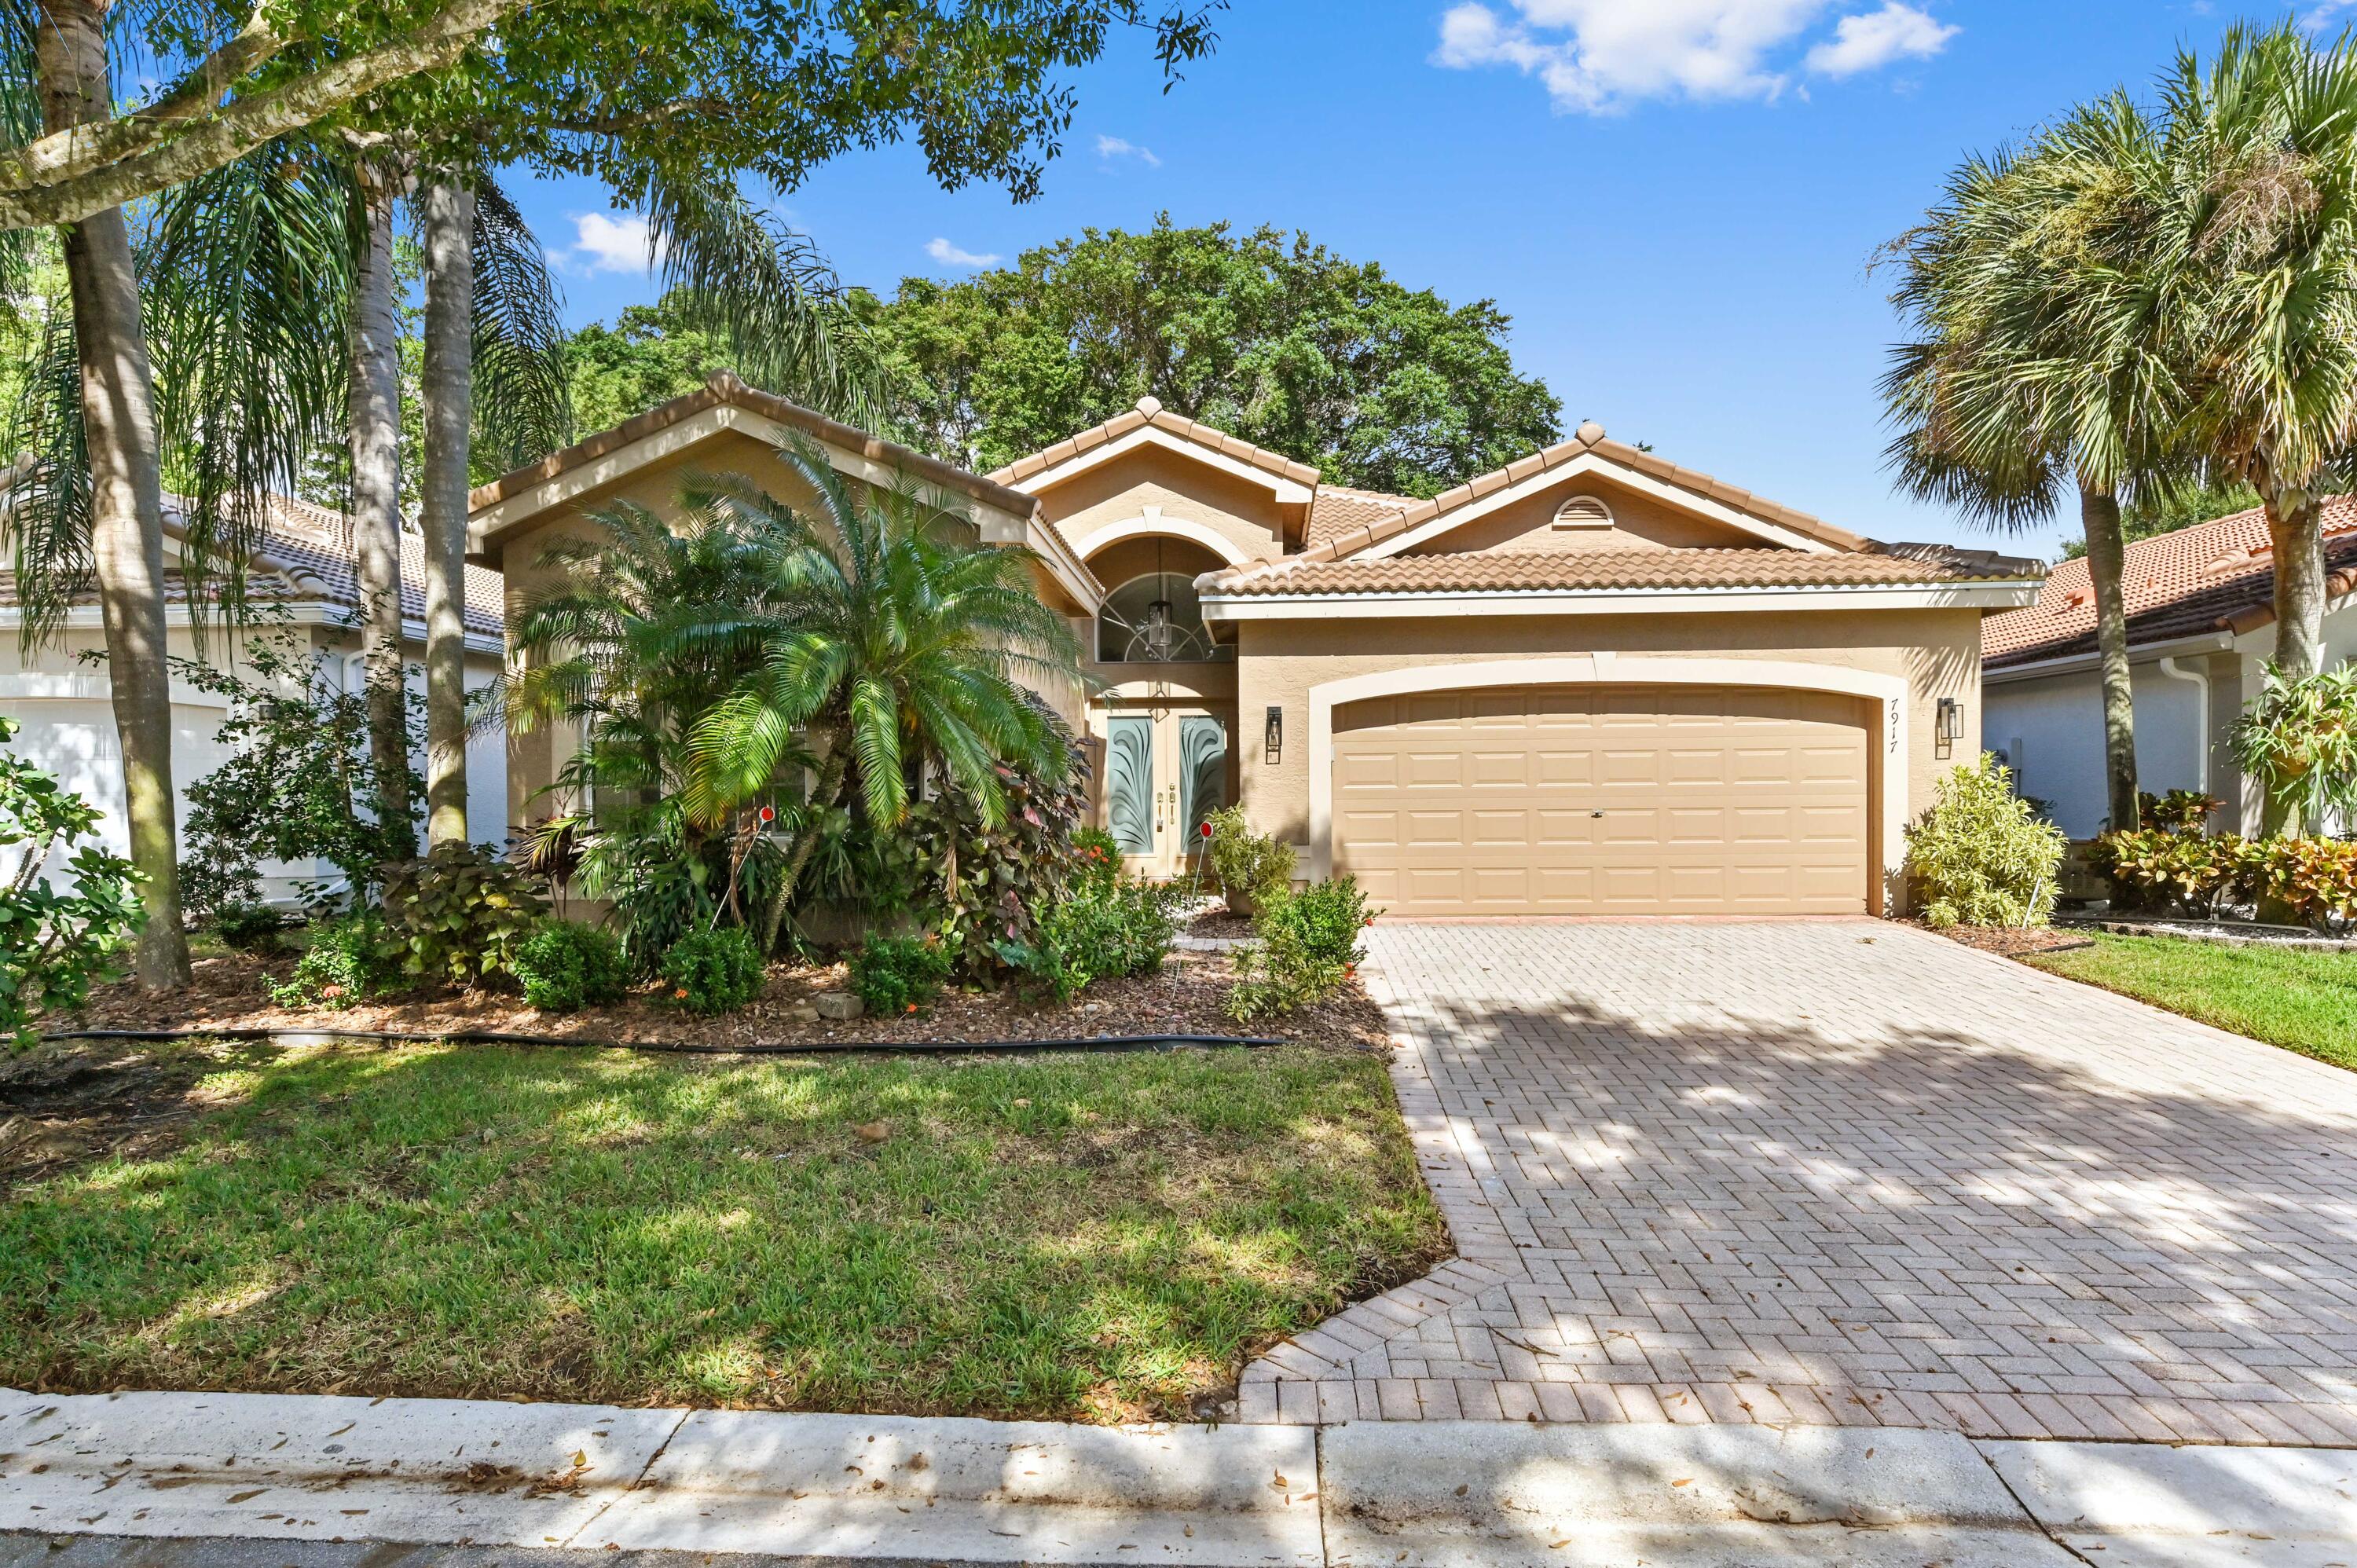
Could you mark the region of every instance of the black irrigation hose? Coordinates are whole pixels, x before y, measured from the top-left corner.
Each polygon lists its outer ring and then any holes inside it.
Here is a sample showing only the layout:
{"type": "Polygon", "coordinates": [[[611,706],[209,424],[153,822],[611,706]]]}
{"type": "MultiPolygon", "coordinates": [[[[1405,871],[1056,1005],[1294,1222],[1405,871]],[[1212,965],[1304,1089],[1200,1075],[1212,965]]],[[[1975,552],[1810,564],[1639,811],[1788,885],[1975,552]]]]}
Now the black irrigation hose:
{"type": "Polygon", "coordinates": [[[344,1039],[394,1044],[479,1044],[684,1055],[794,1056],[825,1054],[1013,1054],[1086,1050],[1129,1052],[1174,1050],[1231,1047],[1265,1048],[1291,1043],[1279,1038],[1185,1035],[1152,1035],[1027,1040],[883,1042],[837,1041],[758,1043],[730,1046],[682,1043],[596,1041],[490,1031],[412,1033],[332,1029],[277,1029],[249,1026],[167,1030],[88,1029],[44,1035],[44,1043],[75,1040],[167,1041],[198,1039],[264,1039],[278,1045],[299,1046],[344,1039]]]}

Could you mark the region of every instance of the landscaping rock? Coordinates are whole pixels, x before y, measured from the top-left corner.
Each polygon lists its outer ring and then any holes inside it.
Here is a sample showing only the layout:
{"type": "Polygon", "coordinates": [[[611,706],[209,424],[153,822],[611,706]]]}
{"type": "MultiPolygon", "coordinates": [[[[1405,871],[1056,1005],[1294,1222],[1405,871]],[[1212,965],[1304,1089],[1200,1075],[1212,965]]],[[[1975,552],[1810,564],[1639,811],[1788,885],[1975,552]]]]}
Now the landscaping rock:
{"type": "Polygon", "coordinates": [[[865,1003],[856,993],[843,992],[830,992],[818,994],[813,1003],[817,1017],[836,1021],[857,1020],[865,1015],[865,1003]]]}
{"type": "Polygon", "coordinates": [[[808,1024],[819,1021],[822,1015],[816,1006],[808,1003],[794,1004],[787,1009],[787,1017],[793,1022],[808,1024]]]}

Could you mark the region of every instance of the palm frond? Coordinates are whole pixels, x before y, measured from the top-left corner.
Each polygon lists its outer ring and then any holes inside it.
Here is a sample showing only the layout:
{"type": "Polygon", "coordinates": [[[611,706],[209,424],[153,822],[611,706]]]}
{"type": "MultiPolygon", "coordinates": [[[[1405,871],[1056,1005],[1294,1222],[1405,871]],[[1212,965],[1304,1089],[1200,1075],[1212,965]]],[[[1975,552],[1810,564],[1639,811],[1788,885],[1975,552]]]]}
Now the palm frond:
{"type": "Polygon", "coordinates": [[[70,305],[59,301],[21,371],[23,392],[8,420],[7,450],[17,455],[8,471],[5,500],[0,502],[0,529],[5,535],[20,611],[19,646],[27,653],[55,639],[73,605],[86,596],[95,585],[91,545],[91,489],[82,409],[81,361],[70,305]]]}
{"type": "Polygon", "coordinates": [[[342,334],[321,327],[348,317],[354,266],[347,223],[350,201],[349,165],[303,143],[278,141],[164,194],[142,259],[156,373],[158,429],[167,486],[187,498],[186,533],[181,554],[200,638],[211,608],[234,624],[245,618],[245,568],[267,523],[273,492],[289,490],[313,454],[340,429],[346,363],[342,334]]]}
{"type": "Polygon", "coordinates": [[[508,193],[486,177],[477,185],[473,243],[474,295],[472,332],[476,447],[501,468],[514,468],[565,446],[573,440],[573,413],[565,363],[562,295],[547,264],[544,250],[508,193]]]}
{"type": "Polygon", "coordinates": [[[650,242],[662,274],[688,326],[720,338],[748,381],[847,423],[871,428],[882,418],[884,373],[879,351],[846,305],[839,280],[810,240],[752,204],[725,175],[691,180],[656,173],[647,180],[650,242]]]}

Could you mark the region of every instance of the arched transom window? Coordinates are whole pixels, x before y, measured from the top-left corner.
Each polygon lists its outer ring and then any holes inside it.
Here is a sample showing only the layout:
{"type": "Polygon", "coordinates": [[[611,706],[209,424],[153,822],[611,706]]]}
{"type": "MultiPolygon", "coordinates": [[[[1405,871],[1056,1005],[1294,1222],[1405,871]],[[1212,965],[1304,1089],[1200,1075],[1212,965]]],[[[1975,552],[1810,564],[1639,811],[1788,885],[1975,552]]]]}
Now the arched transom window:
{"type": "Polygon", "coordinates": [[[1233,647],[1216,644],[1209,634],[1190,575],[1163,572],[1140,575],[1114,588],[1105,598],[1098,618],[1097,656],[1100,662],[1196,662],[1233,659],[1233,647]]]}

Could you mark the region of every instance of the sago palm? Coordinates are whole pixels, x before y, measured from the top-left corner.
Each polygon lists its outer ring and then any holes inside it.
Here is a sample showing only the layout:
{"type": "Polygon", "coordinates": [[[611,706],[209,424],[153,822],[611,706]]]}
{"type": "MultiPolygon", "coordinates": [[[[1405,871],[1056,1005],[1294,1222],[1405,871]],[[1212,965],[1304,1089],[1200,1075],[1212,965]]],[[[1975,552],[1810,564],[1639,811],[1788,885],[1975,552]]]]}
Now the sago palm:
{"type": "MultiPolygon", "coordinates": [[[[906,813],[912,777],[932,770],[976,800],[986,822],[998,822],[1006,808],[1001,767],[1060,779],[1070,766],[1070,736],[1030,693],[1044,683],[1077,680],[1079,649],[1067,624],[1036,596],[1028,551],[963,542],[953,518],[908,488],[855,489],[813,445],[796,439],[780,455],[809,493],[803,506],[786,504],[742,479],[718,478],[691,486],[690,510],[709,507],[746,518],[764,538],[764,591],[751,614],[716,619],[695,631],[698,638],[756,637],[760,660],[694,725],[687,810],[709,822],[770,791],[784,762],[803,743],[820,759],[810,804],[820,811],[854,802],[871,831],[897,824],[906,813]]],[[[791,850],[777,907],[791,897],[817,837],[802,832],[791,850]]]]}
{"type": "Polygon", "coordinates": [[[1951,177],[1943,201],[1892,248],[1900,279],[1892,297],[1915,335],[1894,350],[1882,390],[1898,434],[1889,451],[1903,488],[1996,527],[2019,529],[2050,516],[2066,486],[2077,489],[2097,618],[2110,822],[2122,829],[2137,823],[2133,712],[2123,586],[2122,497],[2167,484],[2181,461],[2173,446],[2187,396],[2172,354],[2183,272],[2169,245],[2171,173],[2163,140],[2136,105],[2119,95],[2075,113],[2019,154],[1969,161],[1951,177]]]}

